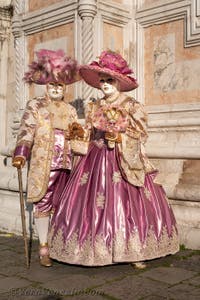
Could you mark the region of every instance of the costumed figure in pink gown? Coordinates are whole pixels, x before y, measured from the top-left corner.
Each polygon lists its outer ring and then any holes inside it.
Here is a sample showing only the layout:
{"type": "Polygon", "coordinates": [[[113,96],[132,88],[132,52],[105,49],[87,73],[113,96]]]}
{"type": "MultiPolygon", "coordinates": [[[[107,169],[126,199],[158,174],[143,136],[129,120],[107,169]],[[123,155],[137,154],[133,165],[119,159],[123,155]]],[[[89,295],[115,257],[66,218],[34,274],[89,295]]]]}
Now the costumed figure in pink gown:
{"type": "Polygon", "coordinates": [[[66,55],[62,50],[54,51],[43,49],[36,52],[37,60],[29,64],[29,70],[25,75],[24,80],[28,83],[33,83],[42,85],[46,85],[46,94],[41,97],[37,97],[27,102],[24,114],[22,118],[18,134],[16,147],[13,156],[13,166],[19,168],[23,167],[26,161],[30,161],[30,165],[28,173],[27,192],[27,202],[33,202],[34,214],[36,229],[38,233],[40,245],[39,252],[40,264],[47,267],[52,265],[49,255],[47,241],[47,237],[49,226],[49,219],[60,192],[65,185],[68,178],[72,163],[71,150],[69,136],[69,125],[77,120],[77,114],[75,108],[67,102],[65,95],[66,86],[75,82],[81,77],[78,74],[77,62],[66,55]],[[59,186],[59,191],[56,187],[59,186]]]}
{"type": "Polygon", "coordinates": [[[90,136],[89,147],[87,153],[81,157],[71,174],[52,217],[51,227],[49,234],[49,248],[51,258],[68,263],[89,266],[100,266],[124,262],[130,262],[137,263],[175,253],[179,250],[179,245],[175,218],[162,186],[154,182],[157,173],[145,154],[144,147],[147,137],[147,116],[143,106],[133,98],[124,93],[137,88],[138,84],[126,62],[119,54],[109,51],[103,51],[99,60],[80,67],[80,76],[91,86],[102,90],[104,97],[94,102],[89,102],[86,107],[86,124],[84,130],[85,136],[77,134],[77,153],[86,148],[81,147],[80,138],[83,138],[82,143],[90,136]]]}

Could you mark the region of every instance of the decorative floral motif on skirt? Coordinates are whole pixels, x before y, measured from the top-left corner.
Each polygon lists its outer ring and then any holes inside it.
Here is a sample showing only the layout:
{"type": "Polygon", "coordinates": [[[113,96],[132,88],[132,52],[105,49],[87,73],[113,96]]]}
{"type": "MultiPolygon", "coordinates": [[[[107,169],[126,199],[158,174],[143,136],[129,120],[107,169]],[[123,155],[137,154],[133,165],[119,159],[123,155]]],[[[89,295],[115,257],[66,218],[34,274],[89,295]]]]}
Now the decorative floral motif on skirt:
{"type": "Polygon", "coordinates": [[[80,180],[80,185],[82,185],[86,184],[88,180],[89,172],[85,173],[84,172],[80,180]]]}
{"type": "Polygon", "coordinates": [[[117,147],[110,151],[106,146],[99,148],[96,144],[92,143],[86,156],[82,157],[79,161],[74,172],[72,172],[65,188],[62,193],[59,203],[52,218],[51,228],[49,238],[50,254],[52,258],[65,262],[90,266],[111,264],[119,262],[130,262],[151,259],[177,252],[179,248],[175,218],[172,210],[166,200],[166,195],[162,187],[154,183],[155,173],[146,174],[144,186],[140,187],[130,184],[124,177],[119,165],[119,152],[117,147]]]}
{"type": "Polygon", "coordinates": [[[105,196],[103,194],[99,193],[98,194],[96,200],[97,206],[103,208],[105,203],[105,196]]]}
{"type": "Polygon", "coordinates": [[[118,262],[133,262],[146,260],[164,256],[168,254],[175,254],[178,250],[178,239],[176,230],[174,227],[171,236],[168,235],[166,227],[163,230],[159,240],[156,239],[153,229],[149,229],[147,237],[144,243],[141,242],[138,232],[136,231],[132,233],[128,241],[124,237],[124,233],[121,229],[116,233],[115,237],[113,237],[111,245],[107,246],[102,235],[98,235],[94,238],[92,234],[88,235],[84,242],[80,244],[77,232],[73,233],[69,240],[64,241],[63,234],[61,228],[55,235],[54,228],[52,228],[49,236],[50,256],[55,259],[72,264],[78,264],[90,266],[97,266],[117,263],[118,262]]]}
{"type": "Polygon", "coordinates": [[[118,183],[122,180],[122,176],[121,176],[120,172],[116,171],[113,173],[113,175],[112,179],[113,183],[118,183]]]}

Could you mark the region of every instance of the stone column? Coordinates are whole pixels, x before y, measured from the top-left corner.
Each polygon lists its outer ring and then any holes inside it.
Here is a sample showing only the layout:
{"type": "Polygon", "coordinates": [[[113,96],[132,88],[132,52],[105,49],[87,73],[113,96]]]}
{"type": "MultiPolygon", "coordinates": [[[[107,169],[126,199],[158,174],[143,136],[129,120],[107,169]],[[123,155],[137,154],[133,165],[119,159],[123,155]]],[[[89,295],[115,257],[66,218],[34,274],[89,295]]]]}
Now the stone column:
{"type": "Polygon", "coordinates": [[[16,101],[19,109],[23,109],[25,105],[26,100],[25,89],[25,85],[23,81],[23,79],[25,68],[25,36],[24,32],[22,28],[21,19],[22,21],[22,15],[24,11],[24,1],[19,0],[15,0],[14,3],[14,14],[12,22],[12,31],[14,36],[15,50],[15,66],[16,88],[16,101]]]}
{"type": "Polygon", "coordinates": [[[13,70],[15,73],[15,100],[14,98],[16,110],[11,121],[10,120],[11,124],[8,125],[11,130],[12,131],[10,135],[11,139],[8,143],[4,150],[4,154],[10,156],[14,145],[21,118],[26,101],[26,97],[25,82],[24,84],[23,79],[25,68],[25,46],[26,48],[25,39],[25,35],[21,25],[22,20],[22,16],[24,12],[24,8],[25,2],[20,0],[14,0],[13,3],[14,11],[13,9],[12,28],[12,33],[14,37],[15,62],[15,70],[13,70]]]}
{"type": "Polygon", "coordinates": [[[21,25],[20,18],[22,17],[24,1],[17,0],[12,2],[14,6],[14,12],[10,6],[6,5],[0,8],[1,18],[0,17],[1,23],[0,28],[1,50],[0,71],[1,75],[0,86],[0,110],[1,130],[0,128],[1,139],[0,150],[2,165],[0,173],[0,190],[18,190],[18,184],[15,176],[16,170],[12,167],[11,158],[13,149],[15,145],[15,141],[21,118],[24,106],[24,84],[22,80],[24,68],[23,67],[24,51],[23,53],[24,45],[24,38],[21,29],[21,25]],[[15,73],[15,80],[16,84],[14,93],[9,92],[8,87],[9,77],[12,72],[15,73]],[[10,53],[12,48],[13,38],[13,34],[14,36],[15,55],[10,53]],[[15,69],[9,62],[12,57],[15,58],[15,69]],[[9,107],[9,101],[12,102],[12,107],[9,107]],[[12,30],[11,27],[11,20],[12,22],[12,30]],[[13,70],[9,69],[13,67],[13,70]]]}
{"type": "MultiPolygon", "coordinates": [[[[91,62],[94,58],[94,18],[97,12],[97,1],[95,0],[79,0],[78,9],[78,15],[80,16],[82,23],[82,27],[81,29],[82,33],[81,37],[82,59],[82,64],[86,64],[91,62]]],[[[92,95],[93,88],[92,88],[84,83],[83,82],[82,91],[82,98],[84,99],[88,99],[93,96],[92,95]]]]}
{"type": "Polygon", "coordinates": [[[1,122],[0,133],[1,138],[0,141],[0,149],[5,146],[6,142],[6,103],[7,91],[8,61],[9,42],[11,27],[11,7],[7,4],[9,4],[8,1],[5,1],[5,4],[2,4],[0,10],[0,79],[1,77],[0,84],[0,118],[1,122]]]}

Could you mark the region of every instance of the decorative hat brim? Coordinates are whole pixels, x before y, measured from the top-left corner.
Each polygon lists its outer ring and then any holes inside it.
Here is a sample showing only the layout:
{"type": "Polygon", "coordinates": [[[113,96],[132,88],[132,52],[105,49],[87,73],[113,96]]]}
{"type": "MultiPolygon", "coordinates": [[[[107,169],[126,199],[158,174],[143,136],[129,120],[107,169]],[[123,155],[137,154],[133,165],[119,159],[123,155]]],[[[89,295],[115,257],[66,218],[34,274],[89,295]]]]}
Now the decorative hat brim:
{"type": "Polygon", "coordinates": [[[80,66],[79,71],[80,74],[87,84],[93,87],[100,89],[99,74],[105,74],[109,75],[113,78],[114,78],[119,81],[120,87],[120,91],[123,92],[127,92],[137,88],[138,84],[136,79],[130,76],[126,75],[120,73],[107,68],[94,65],[82,65],[84,66],[80,66]]]}
{"type": "Polygon", "coordinates": [[[81,78],[79,74],[78,73],[71,78],[67,78],[63,79],[64,78],[58,78],[56,79],[50,75],[48,77],[44,77],[43,74],[34,74],[31,76],[26,76],[26,73],[24,78],[25,82],[30,83],[30,84],[33,83],[40,85],[45,85],[52,82],[55,83],[61,83],[67,85],[69,85],[81,80],[81,78]]]}

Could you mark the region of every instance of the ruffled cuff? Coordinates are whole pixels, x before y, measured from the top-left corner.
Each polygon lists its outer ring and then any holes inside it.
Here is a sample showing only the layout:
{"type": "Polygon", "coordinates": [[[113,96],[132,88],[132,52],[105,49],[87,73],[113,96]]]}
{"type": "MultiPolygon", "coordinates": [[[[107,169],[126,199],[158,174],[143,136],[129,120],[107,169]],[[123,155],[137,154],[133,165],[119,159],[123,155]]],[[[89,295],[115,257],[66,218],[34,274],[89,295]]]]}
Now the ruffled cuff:
{"type": "Polygon", "coordinates": [[[21,145],[16,147],[13,155],[14,157],[19,156],[23,157],[27,160],[29,158],[30,152],[30,148],[24,145],[21,145]]]}

